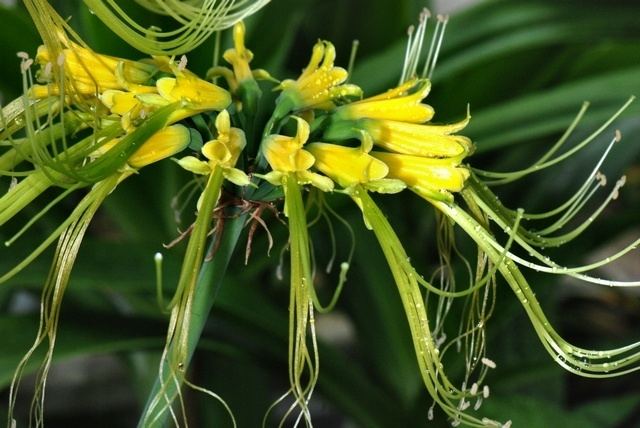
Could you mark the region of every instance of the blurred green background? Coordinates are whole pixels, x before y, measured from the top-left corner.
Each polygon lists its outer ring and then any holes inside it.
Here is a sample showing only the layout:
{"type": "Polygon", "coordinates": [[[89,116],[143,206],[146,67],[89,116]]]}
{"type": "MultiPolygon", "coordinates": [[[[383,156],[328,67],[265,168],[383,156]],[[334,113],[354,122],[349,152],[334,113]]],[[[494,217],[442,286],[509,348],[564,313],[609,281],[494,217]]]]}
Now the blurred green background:
{"type": "MultiPolygon", "coordinates": [[[[572,141],[589,134],[633,95],[640,95],[640,4],[636,1],[511,1],[484,1],[457,11],[451,16],[428,101],[436,110],[436,122],[460,120],[470,105],[472,120],[465,132],[478,147],[469,163],[478,168],[506,171],[519,168],[538,158],[571,122],[584,100],[592,104],[572,141]]],[[[184,244],[166,251],[161,247],[178,235],[171,200],[189,177],[169,161],[149,168],[117,189],[96,218],[83,245],[64,303],[55,355],[56,367],[47,386],[46,426],[126,427],[135,425],[156,373],[168,320],[156,306],[153,254],[163,250],[166,293],[175,282],[184,244]]],[[[357,250],[344,295],[333,313],[318,318],[318,333],[321,338],[319,387],[311,406],[316,427],[398,427],[447,426],[444,416],[436,410],[435,421],[427,423],[427,412],[432,403],[421,382],[404,314],[388,269],[371,233],[364,228],[358,212],[339,197],[331,197],[332,205],[351,222],[357,237],[357,250]]],[[[279,221],[267,217],[276,245],[268,257],[266,234],[257,232],[249,264],[244,265],[244,236],[222,285],[191,368],[190,379],[221,395],[233,409],[240,427],[258,427],[268,406],[287,389],[287,326],[288,282],[277,280],[276,269],[288,233],[279,221]]],[[[564,372],[544,351],[517,300],[501,282],[495,314],[488,325],[488,356],[499,365],[486,379],[492,391],[480,414],[502,421],[512,419],[515,427],[640,427],[640,376],[634,374],[611,380],[587,380],[564,372]]],[[[276,0],[247,21],[249,47],[256,54],[252,65],[268,69],[278,78],[294,77],[306,65],[312,44],[319,38],[331,40],[338,49],[337,65],[347,66],[352,39],[361,41],[351,81],[372,94],[397,84],[409,25],[415,24],[421,7],[439,8],[428,2],[412,0],[276,0]]],[[[628,183],[596,224],[567,248],[548,253],[562,264],[581,264],[600,251],[611,252],[640,235],[640,103],[636,101],[594,145],[557,167],[497,191],[505,204],[537,212],[566,200],[588,175],[616,128],[624,135],[602,168],[612,182],[625,173],[628,183]]],[[[525,271],[550,319],[564,336],[581,346],[596,348],[640,341],[640,293],[588,285],[525,271]]],[[[18,277],[0,287],[0,390],[8,385],[16,365],[33,340],[38,324],[39,294],[52,255],[49,251],[18,277]]],[[[429,276],[437,266],[433,210],[410,193],[378,199],[419,270],[429,276]]],[[[23,7],[0,7],[0,92],[3,105],[22,93],[17,50],[34,54],[40,39],[23,7]]],[[[132,58],[143,56],[122,43],[78,1],[53,2],[95,51],[132,58]]],[[[14,247],[0,250],[0,266],[5,272],[67,214],[74,201],[67,200],[14,247]]],[[[189,417],[193,427],[230,427],[222,407],[210,398],[187,391],[189,417]]],[[[633,253],[602,274],[614,278],[640,278],[639,255],[633,253]]],[[[190,69],[202,73],[212,64],[212,40],[188,55],[190,69]]],[[[153,16],[129,2],[121,2],[142,22],[170,29],[170,20],[153,16]]],[[[319,261],[328,259],[325,230],[311,230],[319,261]]],[[[462,362],[452,353],[446,362],[453,380],[463,376],[462,362]]],[[[318,268],[320,293],[332,288],[337,274],[326,275],[318,268]]],[[[30,381],[26,379],[19,408],[28,412],[30,381]]],[[[34,211],[0,231],[2,241],[34,211]]],[[[339,257],[347,257],[348,240],[339,242],[339,257]]],[[[0,395],[6,404],[7,390],[0,395]]]]}

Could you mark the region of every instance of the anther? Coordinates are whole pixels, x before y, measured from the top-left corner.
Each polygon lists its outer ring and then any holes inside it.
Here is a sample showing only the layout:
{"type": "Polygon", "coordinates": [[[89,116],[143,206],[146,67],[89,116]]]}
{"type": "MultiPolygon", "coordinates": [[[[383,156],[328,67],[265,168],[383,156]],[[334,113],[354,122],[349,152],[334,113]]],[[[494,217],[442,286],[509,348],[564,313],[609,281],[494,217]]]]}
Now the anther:
{"type": "Polygon", "coordinates": [[[21,64],[21,70],[22,72],[26,72],[31,66],[33,63],[33,59],[23,59],[22,63],[21,64]]]}
{"type": "Polygon", "coordinates": [[[482,363],[489,368],[494,369],[496,368],[496,363],[492,360],[488,358],[484,357],[481,360],[482,363]]]}
{"type": "Polygon", "coordinates": [[[416,28],[412,25],[410,25],[407,30],[407,34],[410,38],[412,36],[415,29],[416,28]]]}
{"type": "Polygon", "coordinates": [[[25,52],[24,51],[20,51],[16,53],[17,57],[21,59],[25,60],[29,59],[29,55],[25,52]]]}
{"type": "Polygon", "coordinates": [[[479,397],[476,401],[474,405],[474,410],[479,410],[481,406],[483,401],[482,397],[479,397]]]}
{"type": "Polygon", "coordinates": [[[188,62],[186,55],[182,55],[180,59],[180,61],[178,65],[178,69],[181,71],[185,70],[188,62]]]}
{"type": "Polygon", "coordinates": [[[616,183],[611,196],[612,200],[616,200],[619,196],[619,189],[625,185],[626,181],[626,176],[623,175],[616,183]]]}
{"type": "Polygon", "coordinates": [[[617,129],[615,131],[615,140],[616,142],[620,142],[622,138],[621,130],[617,129]]]}
{"type": "Polygon", "coordinates": [[[52,69],[53,66],[51,62],[47,62],[43,70],[42,78],[46,79],[47,80],[51,77],[51,73],[52,69]]]}
{"type": "Polygon", "coordinates": [[[483,395],[484,399],[486,399],[488,398],[490,394],[490,390],[488,385],[485,385],[483,388],[483,395]]]}
{"type": "Polygon", "coordinates": [[[429,9],[427,8],[423,8],[420,14],[419,19],[421,23],[427,20],[427,19],[431,17],[431,13],[429,9]]]}

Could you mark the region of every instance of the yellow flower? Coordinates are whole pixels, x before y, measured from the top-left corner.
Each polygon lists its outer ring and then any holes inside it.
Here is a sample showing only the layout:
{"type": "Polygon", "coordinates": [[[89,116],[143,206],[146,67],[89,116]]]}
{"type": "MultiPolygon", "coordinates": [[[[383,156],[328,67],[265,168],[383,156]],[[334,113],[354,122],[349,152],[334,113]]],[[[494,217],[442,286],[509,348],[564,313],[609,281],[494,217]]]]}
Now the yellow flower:
{"type": "Polygon", "coordinates": [[[463,129],[469,123],[469,115],[464,119],[454,124],[442,125],[409,123],[391,120],[365,120],[362,124],[363,129],[371,135],[376,145],[392,152],[429,157],[457,157],[461,159],[469,155],[474,150],[470,139],[464,136],[456,135],[450,135],[463,129]]]}
{"type": "Polygon", "coordinates": [[[190,142],[190,132],[188,128],[182,125],[173,125],[167,127],[156,133],[150,138],[129,158],[128,163],[131,167],[138,169],[142,167],[158,161],[172,156],[180,152],[186,148],[190,142]]]}
{"type": "MultiPolygon", "coordinates": [[[[153,87],[143,85],[156,70],[155,66],[134,61],[98,54],[88,49],[68,41],[62,41],[67,46],[57,58],[51,58],[51,53],[46,46],[40,46],[37,51],[36,60],[41,66],[40,78],[44,80],[50,80],[53,75],[52,71],[53,67],[63,66],[65,76],[71,84],[75,93],[85,95],[99,94],[108,89],[128,89],[132,87],[139,88],[139,91],[153,90],[153,87]]],[[[31,95],[37,98],[41,98],[51,95],[58,95],[60,91],[60,83],[52,83],[45,85],[34,85],[31,90],[31,95]]]]}
{"type": "Polygon", "coordinates": [[[383,193],[396,193],[404,189],[405,185],[398,180],[385,179],[390,169],[385,163],[375,158],[360,147],[355,148],[323,143],[312,143],[306,147],[315,158],[314,167],[332,179],[345,189],[349,188],[358,184],[363,184],[365,188],[383,193]]]}
{"type": "Polygon", "coordinates": [[[249,65],[249,64],[253,58],[253,53],[245,47],[245,27],[244,22],[240,21],[234,25],[233,34],[234,48],[226,50],[223,57],[228,63],[232,65],[235,79],[235,85],[244,81],[253,79],[253,74],[249,65]]]}
{"type": "Polygon", "coordinates": [[[431,119],[434,115],[434,111],[432,107],[421,102],[429,93],[431,85],[429,81],[425,79],[416,80],[415,79],[406,82],[403,84],[382,94],[344,105],[338,108],[336,112],[336,116],[342,119],[348,119],[353,120],[362,118],[392,120],[415,123],[423,123],[431,119]]]}
{"type": "Polygon", "coordinates": [[[382,94],[338,107],[324,136],[329,139],[340,139],[353,138],[357,132],[364,131],[370,135],[376,145],[395,153],[436,158],[456,158],[460,160],[473,151],[473,145],[467,137],[453,134],[461,130],[468,124],[470,116],[456,123],[443,125],[425,124],[435,115],[432,107],[420,102],[430,91],[430,82],[425,79],[413,79],[382,94]]]}
{"type": "MultiPolygon", "coordinates": [[[[142,144],[138,150],[131,155],[127,161],[128,166],[137,170],[145,166],[159,161],[172,156],[184,150],[190,144],[190,132],[188,128],[182,125],[173,125],[162,129],[154,134],[146,141],[142,144]]],[[[123,137],[117,137],[101,145],[99,149],[95,150],[92,154],[92,158],[96,158],[102,156],[117,144],[123,137]]]]}
{"type": "Polygon", "coordinates": [[[169,103],[180,101],[187,103],[187,109],[191,111],[202,111],[215,110],[219,111],[227,107],[231,102],[230,94],[225,90],[219,87],[214,84],[201,79],[194,74],[187,70],[183,70],[175,69],[175,77],[164,77],[157,80],[156,87],[159,95],[169,103]]]}
{"type": "Polygon", "coordinates": [[[334,100],[361,95],[361,88],[349,84],[341,85],[347,78],[348,74],[345,69],[333,66],[336,54],[334,46],[326,41],[320,41],[314,46],[310,62],[296,81],[288,79],[283,81],[279,87],[283,90],[282,99],[290,98],[293,104],[292,110],[300,110],[309,108],[329,110],[335,107],[334,100]]]}
{"type": "Polygon", "coordinates": [[[246,145],[245,133],[241,129],[230,126],[230,118],[227,110],[223,110],[218,115],[216,119],[216,128],[218,132],[217,139],[209,141],[203,146],[201,150],[207,161],[203,161],[193,156],[186,156],[177,162],[185,169],[196,174],[207,175],[212,173],[216,167],[222,167],[224,177],[233,183],[240,186],[248,185],[250,182],[249,177],[242,171],[234,167],[242,151],[246,145]]]}
{"type": "Polygon", "coordinates": [[[228,106],[231,101],[230,94],[225,90],[211,83],[201,79],[189,71],[177,66],[167,58],[157,57],[155,62],[161,70],[169,70],[174,73],[175,77],[164,77],[157,80],[156,85],[149,90],[141,91],[137,87],[132,91],[109,89],[100,94],[100,100],[113,113],[122,117],[122,128],[129,132],[142,120],[157,108],[176,102],[182,102],[183,106],[172,113],[169,119],[169,123],[173,123],[203,111],[220,110],[228,106]]]}
{"type": "Polygon", "coordinates": [[[297,131],[296,136],[292,137],[280,135],[271,135],[266,138],[263,143],[263,152],[265,157],[273,171],[262,177],[274,185],[282,185],[284,178],[288,175],[294,175],[300,184],[310,184],[324,191],[329,191],[333,190],[334,184],[330,178],[309,171],[315,162],[315,158],[310,152],[303,149],[303,146],[306,142],[309,136],[309,126],[306,121],[298,117],[294,117],[297,122],[297,131]]]}
{"type": "Polygon", "coordinates": [[[371,155],[385,163],[389,169],[388,177],[400,180],[417,193],[429,199],[451,201],[453,197],[450,192],[457,192],[463,189],[466,179],[470,176],[467,168],[459,165],[459,160],[455,158],[434,159],[425,157],[391,153],[377,152],[371,152],[371,155]]]}

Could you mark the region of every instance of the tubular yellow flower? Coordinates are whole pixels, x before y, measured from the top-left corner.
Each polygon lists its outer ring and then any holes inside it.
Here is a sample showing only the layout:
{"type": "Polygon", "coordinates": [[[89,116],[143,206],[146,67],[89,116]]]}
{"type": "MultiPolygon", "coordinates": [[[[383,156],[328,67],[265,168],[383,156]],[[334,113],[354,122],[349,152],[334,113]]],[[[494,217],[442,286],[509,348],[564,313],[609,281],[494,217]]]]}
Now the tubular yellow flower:
{"type": "Polygon", "coordinates": [[[193,156],[187,156],[179,160],[178,164],[187,170],[193,173],[203,175],[211,174],[217,166],[223,169],[223,176],[234,184],[241,186],[248,185],[250,181],[247,175],[242,171],[234,167],[242,151],[246,145],[245,132],[238,128],[231,127],[229,114],[226,109],[218,114],[216,121],[216,126],[218,133],[217,139],[209,141],[203,146],[201,150],[207,161],[203,161],[193,156]]]}
{"type": "Polygon", "coordinates": [[[470,118],[469,114],[461,121],[447,125],[424,124],[435,115],[432,107],[420,102],[429,93],[430,83],[427,79],[413,79],[385,93],[338,107],[324,136],[329,139],[338,139],[353,138],[357,132],[365,132],[370,135],[376,145],[395,153],[436,158],[457,158],[459,161],[473,152],[473,143],[466,137],[454,134],[466,127],[470,118]]]}
{"type": "Polygon", "coordinates": [[[227,107],[231,102],[230,94],[225,90],[219,87],[214,84],[201,79],[187,70],[176,70],[176,77],[164,77],[157,80],[156,87],[159,95],[169,103],[180,101],[188,102],[188,110],[197,111],[215,110],[219,111],[227,107]]]}
{"type": "Polygon", "coordinates": [[[340,67],[335,67],[334,62],[336,54],[334,46],[326,41],[320,41],[314,46],[310,62],[296,81],[288,79],[283,81],[279,87],[283,90],[282,99],[290,98],[293,104],[292,110],[300,110],[310,108],[326,110],[335,108],[334,100],[349,97],[357,97],[361,95],[361,88],[349,84],[341,85],[347,78],[348,74],[346,70],[340,67]]]}
{"type": "Polygon", "coordinates": [[[226,50],[223,57],[228,63],[232,65],[236,85],[244,81],[253,79],[253,75],[249,64],[253,58],[253,53],[245,47],[245,34],[246,32],[244,23],[241,21],[234,25],[233,34],[234,48],[226,50]]]}
{"type": "Polygon", "coordinates": [[[298,117],[294,117],[297,122],[297,131],[296,136],[291,137],[280,135],[271,135],[267,137],[263,143],[263,152],[266,159],[273,170],[264,176],[266,180],[275,185],[282,185],[284,177],[288,175],[294,175],[299,184],[310,184],[324,191],[332,191],[334,186],[331,179],[309,171],[315,161],[314,155],[302,148],[309,136],[309,125],[305,120],[298,117]]]}
{"type": "Polygon", "coordinates": [[[423,123],[431,119],[434,115],[434,111],[432,107],[421,102],[429,93],[431,86],[430,81],[425,79],[414,79],[384,93],[368,98],[350,103],[339,107],[336,112],[336,116],[342,119],[348,119],[353,120],[362,118],[392,120],[415,123],[423,123]]]}
{"type": "Polygon", "coordinates": [[[122,116],[128,113],[135,108],[140,106],[140,102],[136,97],[134,93],[117,90],[106,90],[99,97],[102,103],[113,113],[122,116]]]}
{"type": "Polygon", "coordinates": [[[315,162],[314,167],[333,179],[341,186],[345,188],[352,186],[356,184],[366,183],[384,178],[388,172],[388,168],[385,163],[371,156],[360,148],[355,148],[323,143],[312,143],[307,146],[308,151],[315,157],[315,162]]]}
{"type": "Polygon", "coordinates": [[[229,114],[227,110],[223,110],[216,119],[216,127],[218,131],[218,139],[207,142],[203,147],[202,151],[205,156],[212,163],[218,164],[227,167],[233,167],[236,163],[242,150],[246,145],[246,140],[244,132],[240,129],[231,127],[229,114]]]}
{"type": "MultiPolygon", "coordinates": [[[[182,125],[172,125],[161,130],[152,135],[147,141],[142,144],[138,150],[131,155],[127,161],[128,166],[135,169],[139,169],[143,167],[174,155],[185,149],[190,144],[190,133],[188,128],[182,125]]],[[[101,145],[101,147],[92,153],[92,158],[97,158],[103,155],[116,145],[123,137],[117,137],[101,145]]]]}
{"type": "Polygon", "coordinates": [[[108,89],[99,95],[101,102],[113,113],[122,117],[122,128],[129,132],[152,112],[158,108],[177,102],[182,102],[183,106],[172,113],[169,119],[169,123],[173,123],[203,111],[214,110],[220,110],[228,106],[231,101],[231,96],[227,91],[211,83],[199,78],[194,74],[172,63],[168,58],[159,57],[154,60],[160,70],[173,72],[176,77],[165,77],[158,79],[155,86],[137,86],[128,91],[113,89],[108,89]]]}
{"type": "Polygon", "coordinates": [[[473,152],[473,145],[468,137],[452,134],[464,128],[469,123],[469,115],[464,119],[456,123],[445,125],[419,124],[388,120],[365,120],[362,124],[364,130],[369,133],[377,145],[392,152],[429,157],[457,157],[461,159],[473,152]]]}
{"type": "MultiPolygon", "coordinates": [[[[64,66],[64,73],[72,84],[73,89],[77,94],[88,95],[98,94],[108,89],[129,89],[129,85],[134,86],[139,86],[147,82],[156,69],[153,65],[99,54],[69,41],[63,41],[68,47],[62,50],[61,55],[57,58],[52,58],[49,49],[45,46],[40,46],[35,59],[42,66],[41,79],[48,80],[52,77],[52,67],[57,66],[64,66]]],[[[51,95],[58,95],[60,91],[59,82],[43,85],[35,85],[31,90],[31,95],[37,98],[41,98],[51,95]]]]}
{"type": "Polygon", "coordinates": [[[389,168],[389,177],[401,180],[410,188],[419,194],[429,199],[442,200],[452,200],[453,197],[450,192],[459,192],[464,186],[466,180],[469,176],[469,170],[465,167],[459,165],[459,161],[454,158],[436,159],[424,157],[380,152],[371,152],[372,156],[384,162],[389,168]]]}
{"type": "Polygon", "coordinates": [[[138,169],[150,164],[172,156],[184,150],[190,144],[190,133],[188,128],[182,125],[171,125],[157,132],[150,138],[129,158],[128,162],[129,166],[138,169]]]}

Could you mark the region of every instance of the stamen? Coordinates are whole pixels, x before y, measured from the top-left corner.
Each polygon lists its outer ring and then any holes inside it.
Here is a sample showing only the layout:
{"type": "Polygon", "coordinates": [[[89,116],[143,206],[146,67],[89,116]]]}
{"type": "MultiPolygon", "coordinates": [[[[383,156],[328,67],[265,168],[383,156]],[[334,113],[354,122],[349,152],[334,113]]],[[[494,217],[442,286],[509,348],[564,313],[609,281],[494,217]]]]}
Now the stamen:
{"type": "Polygon", "coordinates": [[[479,397],[476,401],[474,405],[474,410],[479,410],[483,402],[483,401],[482,397],[479,397]]]}
{"type": "Polygon", "coordinates": [[[482,363],[489,368],[494,369],[496,368],[496,363],[492,360],[488,358],[484,357],[481,360],[482,363]]]}
{"type": "Polygon", "coordinates": [[[486,418],[482,418],[482,422],[486,425],[488,426],[492,426],[501,427],[502,425],[502,424],[496,421],[485,417],[486,418]]]}
{"type": "Polygon", "coordinates": [[[422,76],[431,79],[439,54],[448,20],[449,19],[448,15],[438,15],[436,26],[431,42],[429,50],[422,74],[422,76]]]}
{"type": "Polygon", "coordinates": [[[187,59],[186,55],[182,55],[179,62],[178,67],[179,70],[182,71],[186,69],[188,60],[187,59]]]}
{"type": "Polygon", "coordinates": [[[463,397],[460,401],[458,408],[459,410],[463,411],[469,408],[471,404],[468,400],[467,402],[463,397]]]}
{"type": "Polygon", "coordinates": [[[25,72],[30,69],[30,68],[33,63],[33,59],[29,59],[23,59],[23,61],[21,63],[21,71],[24,72],[25,72]]]}
{"type": "Polygon", "coordinates": [[[53,65],[51,62],[47,62],[44,67],[42,75],[41,74],[42,79],[46,80],[46,81],[50,80],[50,79],[52,75],[52,69],[53,65]]]}
{"type": "Polygon", "coordinates": [[[353,69],[357,52],[359,45],[359,40],[355,39],[356,40],[353,40],[349,59],[347,71],[348,75],[347,79],[344,83],[348,83],[352,74],[353,69]]]}
{"type": "Polygon", "coordinates": [[[156,280],[156,286],[157,302],[159,307],[163,310],[166,308],[163,295],[162,276],[162,269],[163,257],[162,253],[156,252],[154,256],[154,260],[156,280]]]}
{"type": "Polygon", "coordinates": [[[404,82],[408,73],[408,69],[410,60],[410,55],[413,42],[413,34],[415,27],[412,25],[408,27],[407,32],[408,39],[405,54],[403,65],[403,69],[401,75],[399,84],[405,83],[404,82]]]}
{"type": "Polygon", "coordinates": [[[488,385],[484,385],[482,393],[484,399],[490,398],[489,397],[490,393],[490,389],[488,385]]]}
{"type": "Polygon", "coordinates": [[[419,16],[419,23],[415,32],[413,35],[414,27],[410,26],[408,30],[409,39],[407,43],[407,48],[405,53],[405,57],[402,74],[400,80],[400,85],[418,74],[416,72],[420,59],[425,36],[428,18],[432,15],[427,8],[423,8],[419,16]]]}
{"type": "Polygon", "coordinates": [[[625,185],[626,181],[626,176],[622,176],[616,183],[616,184],[611,195],[611,199],[614,200],[618,199],[619,193],[619,189],[623,187],[625,185]]]}

